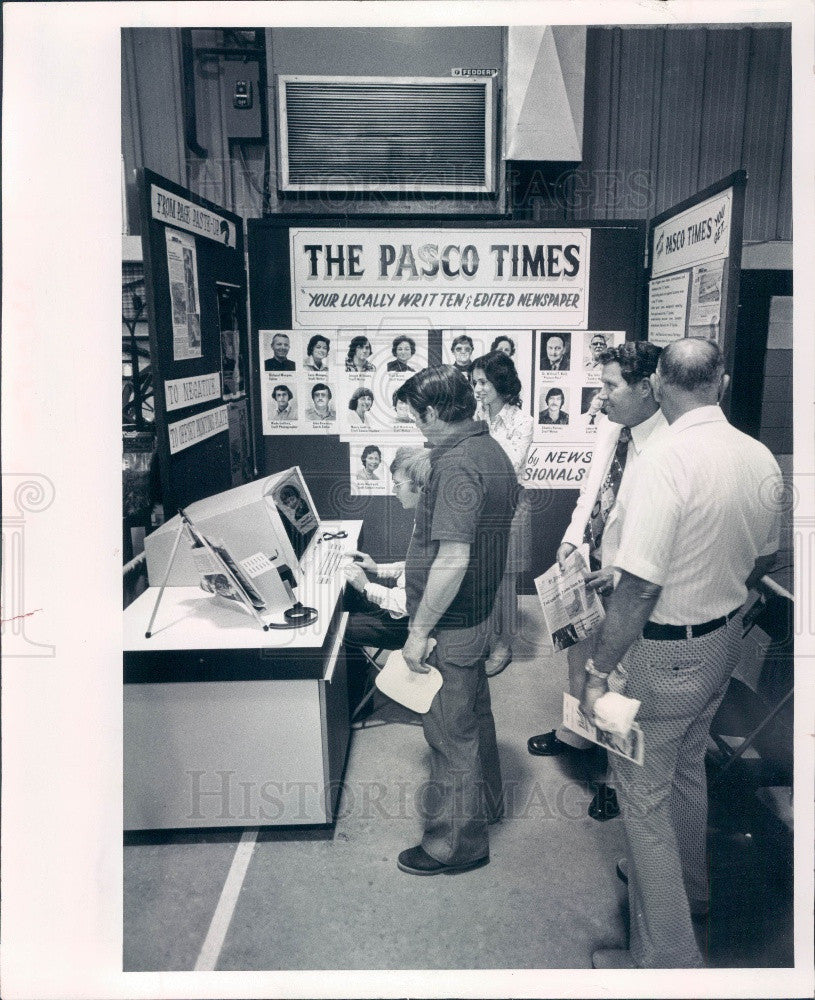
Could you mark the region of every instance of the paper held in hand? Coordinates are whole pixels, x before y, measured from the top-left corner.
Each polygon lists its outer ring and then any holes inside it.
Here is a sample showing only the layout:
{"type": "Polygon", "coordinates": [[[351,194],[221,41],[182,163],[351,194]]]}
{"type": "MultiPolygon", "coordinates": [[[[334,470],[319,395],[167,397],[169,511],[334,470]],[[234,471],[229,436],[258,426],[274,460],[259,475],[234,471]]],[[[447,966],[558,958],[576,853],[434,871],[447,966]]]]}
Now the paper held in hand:
{"type": "Polygon", "coordinates": [[[557,563],[534,581],[545,619],[547,634],[552,650],[563,650],[585,638],[599,626],[605,617],[604,608],[596,592],[587,590],[583,574],[588,568],[588,546],[583,545],[571,553],[565,561],[565,570],[561,571],[557,563]]]}
{"type": "MultiPolygon", "coordinates": [[[[385,665],[375,679],[376,686],[386,696],[419,714],[425,714],[429,709],[435,695],[442,686],[443,679],[441,673],[431,665],[429,673],[417,673],[410,670],[400,650],[395,650],[389,656],[385,665]]],[[[429,640],[428,656],[435,646],[435,639],[429,640]]]]}
{"type": "MultiPolygon", "coordinates": [[[[639,765],[643,764],[645,748],[643,731],[637,722],[632,722],[624,735],[618,732],[612,732],[600,729],[587,719],[579,706],[579,700],[565,691],[563,697],[563,723],[564,727],[592,742],[596,743],[610,752],[630,760],[639,765]]],[[[639,707],[639,702],[633,699],[623,699],[631,704],[635,713],[639,707]]],[[[601,700],[599,698],[595,707],[595,713],[601,700]]]]}

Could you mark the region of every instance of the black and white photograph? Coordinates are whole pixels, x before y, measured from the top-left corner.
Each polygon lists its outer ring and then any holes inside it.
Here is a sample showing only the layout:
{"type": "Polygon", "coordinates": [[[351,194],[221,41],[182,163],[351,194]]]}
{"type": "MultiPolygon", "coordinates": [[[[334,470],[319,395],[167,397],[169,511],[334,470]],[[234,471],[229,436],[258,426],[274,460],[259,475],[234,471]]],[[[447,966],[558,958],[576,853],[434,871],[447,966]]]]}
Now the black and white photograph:
{"type": "Polygon", "coordinates": [[[9,998],[266,997],[797,997],[813,996],[813,633],[810,611],[815,509],[815,291],[805,266],[815,255],[814,10],[800,0],[635,3],[336,3],[5,4],[3,14],[3,792],[2,995],[9,998]],[[566,624],[548,625],[535,581],[569,572],[566,624]],[[405,672],[411,693],[387,684],[392,655],[405,672]],[[114,309],[122,312],[122,358],[110,342],[114,309]]]}

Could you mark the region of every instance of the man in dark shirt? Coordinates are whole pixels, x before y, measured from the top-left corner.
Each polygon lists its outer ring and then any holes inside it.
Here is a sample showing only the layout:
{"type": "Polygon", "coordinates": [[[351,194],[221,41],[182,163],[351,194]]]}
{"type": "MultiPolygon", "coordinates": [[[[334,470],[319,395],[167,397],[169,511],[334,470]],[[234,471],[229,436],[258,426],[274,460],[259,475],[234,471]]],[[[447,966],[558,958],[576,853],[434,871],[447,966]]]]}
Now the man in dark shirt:
{"type": "Polygon", "coordinates": [[[266,359],[264,367],[265,371],[294,371],[296,367],[295,363],[287,357],[290,349],[290,341],[287,334],[277,333],[272,336],[271,344],[273,355],[271,358],[266,359]]]}
{"type": "Polygon", "coordinates": [[[423,802],[425,830],[421,845],[400,853],[397,867],[410,874],[425,875],[477,868],[489,862],[488,822],[499,818],[503,810],[500,767],[484,662],[494,599],[503,574],[510,526],[517,501],[518,485],[511,463],[484,423],[472,420],[476,403],[470,383],[450,365],[421,370],[396,390],[395,399],[406,401],[417,426],[431,444],[431,475],[417,508],[416,524],[406,558],[406,592],[410,626],[403,654],[411,671],[425,673],[429,638],[437,641],[430,659],[442,674],[443,684],[423,718],[424,733],[431,750],[430,792],[423,802]]]}

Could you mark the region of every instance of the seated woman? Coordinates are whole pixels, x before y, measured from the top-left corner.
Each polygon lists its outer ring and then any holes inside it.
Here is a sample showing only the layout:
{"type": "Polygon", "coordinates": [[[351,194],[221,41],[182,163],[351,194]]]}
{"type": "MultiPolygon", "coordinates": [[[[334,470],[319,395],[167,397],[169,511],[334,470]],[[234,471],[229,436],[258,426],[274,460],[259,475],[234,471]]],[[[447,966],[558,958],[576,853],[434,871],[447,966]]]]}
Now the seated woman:
{"type": "MultiPolygon", "coordinates": [[[[344,571],[349,584],[344,594],[344,609],[350,612],[345,637],[348,656],[349,694],[352,706],[357,704],[361,696],[367,674],[367,663],[356,650],[363,646],[400,650],[407,638],[408,620],[405,595],[404,562],[385,564],[376,563],[368,554],[358,551],[353,553],[359,561],[345,567],[344,571]]],[[[414,509],[418,503],[420,494],[430,475],[430,452],[423,448],[402,447],[398,449],[390,468],[395,494],[405,509],[414,509]]]]}

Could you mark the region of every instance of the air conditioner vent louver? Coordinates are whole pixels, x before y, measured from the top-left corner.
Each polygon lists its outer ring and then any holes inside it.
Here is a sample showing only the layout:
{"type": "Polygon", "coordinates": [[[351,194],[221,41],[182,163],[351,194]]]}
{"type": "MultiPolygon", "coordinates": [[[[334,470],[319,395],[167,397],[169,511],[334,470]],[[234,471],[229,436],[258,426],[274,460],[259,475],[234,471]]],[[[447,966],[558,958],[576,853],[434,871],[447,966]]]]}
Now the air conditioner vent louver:
{"type": "Polygon", "coordinates": [[[280,172],[282,190],[309,190],[490,191],[494,190],[492,80],[465,81],[437,79],[308,78],[280,76],[278,93],[280,172]]]}

